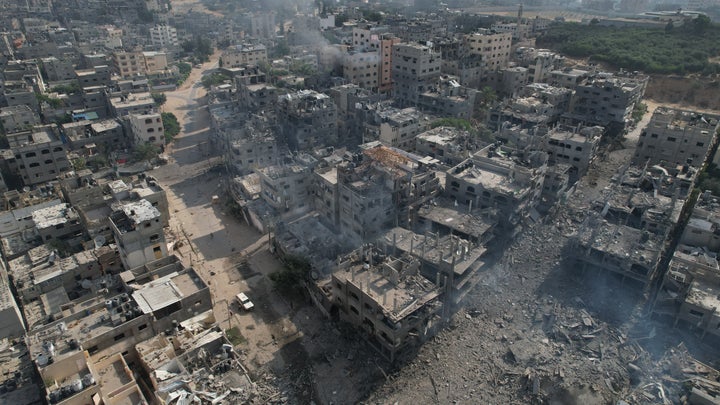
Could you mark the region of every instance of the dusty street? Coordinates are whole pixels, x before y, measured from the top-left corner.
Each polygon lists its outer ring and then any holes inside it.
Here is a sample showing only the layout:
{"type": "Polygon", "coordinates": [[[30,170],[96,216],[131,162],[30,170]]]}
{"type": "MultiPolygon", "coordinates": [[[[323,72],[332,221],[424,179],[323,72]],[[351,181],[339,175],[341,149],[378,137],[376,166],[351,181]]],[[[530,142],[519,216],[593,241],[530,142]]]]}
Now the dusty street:
{"type": "Polygon", "coordinates": [[[226,212],[221,176],[218,170],[210,170],[220,163],[220,157],[214,155],[209,143],[209,117],[204,105],[205,90],[199,83],[202,71],[216,67],[218,53],[209,62],[194,70],[181,88],[167,94],[167,101],[162,110],[176,114],[183,130],[165,150],[170,162],[151,172],[165,188],[170,206],[169,238],[176,242],[176,253],[186,265],[191,265],[208,281],[213,295],[216,320],[223,329],[238,328],[244,340],[236,348],[254,380],[272,388],[280,394],[275,400],[293,403],[307,403],[312,400],[322,403],[353,403],[365,396],[383,376],[388,365],[351,333],[344,333],[333,326],[303,297],[287,298],[275,292],[268,275],[282,268],[282,264],[268,250],[268,238],[226,212]],[[256,306],[252,312],[245,312],[232,301],[238,292],[246,292],[256,306]],[[221,203],[212,204],[213,195],[220,196],[221,203]]]}

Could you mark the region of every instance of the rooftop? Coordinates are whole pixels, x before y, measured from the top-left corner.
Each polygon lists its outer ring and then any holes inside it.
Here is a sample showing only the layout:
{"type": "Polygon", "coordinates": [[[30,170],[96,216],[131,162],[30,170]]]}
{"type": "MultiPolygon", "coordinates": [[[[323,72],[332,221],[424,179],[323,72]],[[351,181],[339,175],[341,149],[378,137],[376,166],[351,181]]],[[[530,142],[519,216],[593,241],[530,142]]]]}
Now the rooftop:
{"type": "Polygon", "coordinates": [[[111,214],[110,218],[121,233],[124,233],[135,230],[137,226],[144,222],[159,218],[161,214],[157,208],[153,207],[151,203],[144,199],[141,199],[137,201],[118,203],[119,207],[111,214]]]}
{"type": "Polygon", "coordinates": [[[356,260],[346,268],[333,272],[333,277],[343,283],[355,286],[382,308],[383,314],[393,323],[399,322],[417,310],[437,299],[441,294],[440,287],[430,282],[419,274],[419,263],[413,258],[385,258],[382,262],[374,265],[366,263],[362,260],[356,260]]]}
{"type": "Polygon", "coordinates": [[[73,221],[77,221],[79,217],[76,211],[66,203],[62,203],[48,207],[35,210],[32,214],[33,221],[38,229],[40,230],[53,227],[73,221]]]}
{"type": "Polygon", "coordinates": [[[487,251],[484,247],[475,245],[468,241],[454,235],[440,236],[436,234],[427,233],[423,236],[401,227],[396,227],[386,232],[379,240],[390,248],[395,248],[404,253],[408,253],[436,266],[454,263],[454,273],[458,276],[462,276],[470,269],[475,268],[483,263],[478,259],[487,251]]]}

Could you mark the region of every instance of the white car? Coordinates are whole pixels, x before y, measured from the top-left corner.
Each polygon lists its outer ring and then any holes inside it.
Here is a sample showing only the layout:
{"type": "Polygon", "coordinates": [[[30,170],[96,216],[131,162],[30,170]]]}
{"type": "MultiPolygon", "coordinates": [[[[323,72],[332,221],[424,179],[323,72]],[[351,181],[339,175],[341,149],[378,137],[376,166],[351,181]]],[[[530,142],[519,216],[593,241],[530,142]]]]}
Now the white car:
{"type": "Polygon", "coordinates": [[[240,293],[235,296],[237,297],[236,298],[238,303],[244,310],[248,311],[254,308],[254,304],[250,301],[249,297],[244,293],[240,293]]]}

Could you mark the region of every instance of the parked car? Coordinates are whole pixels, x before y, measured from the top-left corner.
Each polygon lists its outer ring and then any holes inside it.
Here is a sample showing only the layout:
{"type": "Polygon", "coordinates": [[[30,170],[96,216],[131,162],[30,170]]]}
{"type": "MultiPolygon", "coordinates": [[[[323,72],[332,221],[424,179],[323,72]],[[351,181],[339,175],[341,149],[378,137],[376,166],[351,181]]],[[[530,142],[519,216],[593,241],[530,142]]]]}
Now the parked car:
{"type": "Polygon", "coordinates": [[[241,306],[244,310],[248,311],[254,308],[254,305],[247,295],[244,293],[240,293],[236,295],[236,299],[239,306],[241,306]]]}

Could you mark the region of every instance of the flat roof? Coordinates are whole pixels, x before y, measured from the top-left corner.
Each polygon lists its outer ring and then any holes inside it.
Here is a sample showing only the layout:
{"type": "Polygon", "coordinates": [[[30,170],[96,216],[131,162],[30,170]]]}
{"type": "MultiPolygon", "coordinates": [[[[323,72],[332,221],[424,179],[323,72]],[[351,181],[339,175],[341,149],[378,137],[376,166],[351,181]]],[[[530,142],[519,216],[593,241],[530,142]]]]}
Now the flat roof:
{"type": "Polygon", "coordinates": [[[33,221],[38,229],[43,229],[53,227],[61,224],[65,224],[70,221],[79,219],[77,212],[66,203],[62,203],[48,207],[35,210],[32,214],[33,221]]]}
{"type": "Polygon", "coordinates": [[[376,265],[370,265],[362,263],[354,264],[347,268],[334,272],[333,277],[340,281],[354,286],[374,301],[377,305],[381,307],[385,316],[395,323],[399,322],[405,317],[439,297],[441,293],[441,289],[418,273],[419,264],[406,261],[402,259],[393,258],[376,265]],[[411,270],[412,266],[416,266],[415,271],[411,270]]]}

